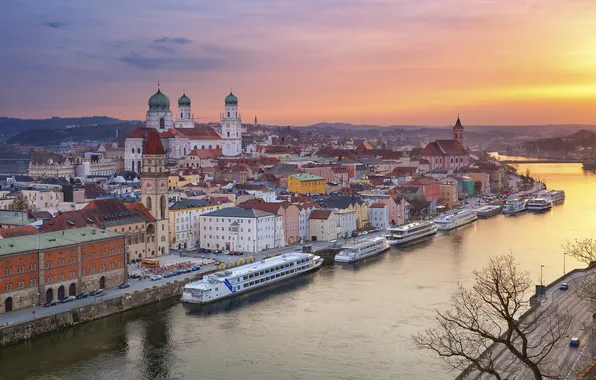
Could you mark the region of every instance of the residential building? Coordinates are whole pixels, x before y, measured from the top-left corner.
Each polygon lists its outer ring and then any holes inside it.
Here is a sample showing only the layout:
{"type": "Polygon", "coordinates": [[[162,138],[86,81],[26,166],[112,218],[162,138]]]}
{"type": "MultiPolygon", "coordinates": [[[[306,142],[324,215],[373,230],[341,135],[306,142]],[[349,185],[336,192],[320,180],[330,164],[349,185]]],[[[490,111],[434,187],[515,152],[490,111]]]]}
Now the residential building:
{"type": "MultiPolygon", "coordinates": [[[[397,191],[391,191],[386,193],[370,192],[361,192],[360,195],[370,206],[375,203],[380,203],[386,205],[388,209],[387,214],[387,225],[400,225],[406,223],[409,219],[409,203],[401,193],[397,191]]],[[[372,225],[369,218],[369,223],[372,225]]]]}
{"type": "Polygon", "coordinates": [[[322,207],[339,209],[340,210],[352,210],[356,212],[356,226],[359,230],[367,228],[369,226],[368,217],[368,204],[358,197],[346,196],[334,196],[323,199],[318,202],[322,207]]]}
{"type": "Polygon", "coordinates": [[[374,203],[369,206],[368,212],[369,210],[369,220],[370,226],[376,229],[386,230],[389,226],[389,208],[386,204],[380,203],[374,203]]]}
{"type": "Polygon", "coordinates": [[[326,192],[325,179],[319,176],[307,173],[300,173],[288,176],[288,191],[295,193],[302,194],[322,194],[326,192]]]}
{"type": "Polygon", "coordinates": [[[458,188],[457,183],[449,182],[442,182],[440,185],[440,191],[441,193],[440,198],[444,201],[446,206],[450,208],[455,208],[458,204],[458,188]]]}
{"type": "Polygon", "coordinates": [[[299,237],[300,241],[305,241],[309,240],[309,220],[311,212],[317,208],[318,204],[310,202],[299,204],[297,206],[299,209],[299,237]]]}
{"type": "Polygon", "coordinates": [[[342,210],[338,209],[334,209],[335,214],[337,222],[337,237],[344,237],[346,238],[351,237],[352,233],[356,230],[357,226],[356,221],[356,210],[350,209],[344,209],[342,210]]]}
{"type": "Polygon", "coordinates": [[[199,216],[214,211],[218,210],[222,207],[220,203],[212,202],[208,199],[181,199],[169,207],[169,241],[171,249],[185,249],[191,246],[200,247],[200,221],[199,216]]]}
{"type": "Polygon", "coordinates": [[[423,190],[424,200],[431,202],[436,201],[440,198],[440,182],[433,178],[420,178],[409,182],[404,185],[409,186],[421,186],[423,190]]]}
{"type": "Polygon", "coordinates": [[[125,254],[125,236],[119,233],[88,227],[61,231],[37,234],[34,236],[23,236],[3,238],[0,249],[0,312],[8,312],[41,304],[56,299],[61,300],[68,296],[101,288],[115,287],[128,278],[125,254]]]}
{"type": "Polygon", "coordinates": [[[288,244],[293,244],[299,242],[300,239],[299,234],[299,217],[300,211],[298,207],[288,202],[266,202],[255,199],[256,200],[249,201],[239,205],[238,207],[245,208],[251,208],[275,214],[282,216],[282,225],[285,241],[288,244]]]}
{"type": "Polygon", "coordinates": [[[283,236],[282,217],[279,215],[254,209],[247,208],[229,207],[199,216],[201,231],[200,247],[205,249],[239,251],[249,253],[255,253],[283,246],[283,236]]]}
{"type": "Polygon", "coordinates": [[[38,189],[36,188],[31,188],[29,189],[23,189],[21,192],[24,201],[28,210],[34,211],[51,207],[56,207],[64,201],[64,193],[60,190],[56,190],[45,188],[38,189]]]}
{"type": "Polygon", "coordinates": [[[309,240],[316,241],[329,241],[336,240],[338,236],[337,231],[337,226],[336,213],[328,209],[314,209],[309,216],[309,240]]]}

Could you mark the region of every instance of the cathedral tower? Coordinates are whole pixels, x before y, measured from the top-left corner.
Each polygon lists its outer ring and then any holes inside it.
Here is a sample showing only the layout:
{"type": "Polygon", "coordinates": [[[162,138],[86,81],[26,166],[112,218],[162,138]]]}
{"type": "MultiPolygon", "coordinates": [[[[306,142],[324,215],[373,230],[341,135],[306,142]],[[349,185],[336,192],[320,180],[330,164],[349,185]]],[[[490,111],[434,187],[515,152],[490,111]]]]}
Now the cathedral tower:
{"type": "Polygon", "coordinates": [[[194,121],[193,116],[191,112],[191,101],[189,97],[184,93],[178,100],[178,110],[177,117],[175,121],[175,128],[194,128],[194,121]]]}
{"type": "Polygon", "coordinates": [[[155,129],[160,132],[164,132],[174,127],[173,113],[170,110],[170,101],[168,97],[162,93],[158,86],[158,91],[150,97],[148,102],[149,108],[146,114],[146,127],[155,129]]]}
{"type": "Polygon", "coordinates": [[[168,172],[165,167],[165,151],[162,144],[159,133],[154,129],[148,129],[144,145],[142,158],[143,162],[141,177],[141,187],[142,202],[157,222],[148,224],[146,235],[148,251],[147,256],[157,256],[169,253],[169,248],[168,239],[169,233],[168,178],[168,172]]]}
{"type": "Polygon", "coordinates": [[[242,139],[241,134],[242,130],[241,123],[241,118],[238,112],[238,98],[231,92],[225,99],[225,111],[221,118],[221,130],[222,152],[223,156],[239,156],[242,152],[242,139]]]}

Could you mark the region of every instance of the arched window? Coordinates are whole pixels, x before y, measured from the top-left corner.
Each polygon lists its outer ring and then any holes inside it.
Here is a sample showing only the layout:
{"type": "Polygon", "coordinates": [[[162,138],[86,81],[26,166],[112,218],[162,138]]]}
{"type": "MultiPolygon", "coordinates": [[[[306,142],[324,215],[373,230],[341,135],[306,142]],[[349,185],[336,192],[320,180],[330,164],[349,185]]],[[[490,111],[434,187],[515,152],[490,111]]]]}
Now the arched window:
{"type": "Polygon", "coordinates": [[[212,145],[209,145],[209,149],[212,149],[212,145]]]}
{"type": "Polygon", "coordinates": [[[239,137],[239,132],[236,132],[237,137],[239,137]]]}
{"type": "Polygon", "coordinates": [[[135,149],[133,147],[132,149],[132,153],[134,154],[135,153],[135,149]]]}
{"type": "Polygon", "coordinates": [[[186,156],[186,148],[184,148],[183,151],[184,156],[186,156]]]}
{"type": "Polygon", "coordinates": [[[453,158],[451,158],[451,163],[453,163],[453,158]]]}
{"type": "Polygon", "coordinates": [[[230,137],[230,133],[228,130],[227,135],[228,139],[230,137]]]}
{"type": "Polygon", "coordinates": [[[198,148],[197,145],[194,145],[194,149],[196,150],[198,148]]]}
{"type": "Polygon", "coordinates": [[[146,208],[149,210],[153,209],[152,208],[151,201],[151,197],[147,197],[146,200],[146,208]]]}
{"type": "Polygon", "coordinates": [[[205,149],[205,145],[203,145],[202,144],[201,149],[205,149]]]}
{"type": "Polygon", "coordinates": [[[183,113],[181,111],[180,117],[183,118],[183,113]]]}
{"type": "Polygon", "coordinates": [[[164,118],[160,118],[159,125],[160,123],[160,129],[165,129],[165,122],[164,118]]]}
{"type": "Polygon", "coordinates": [[[227,117],[229,118],[230,117],[230,113],[228,110],[227,117]]]}
{"type": "Polygon", "coordinates": [[[132,161],[132,171],[135,171],[135,163],[136,162],[132,161]]]}
{"type": "Polygon", "coordinates": [[[137,169],[140,173],[141,169],[141,163],[140,159],[137,163],[137,169]]]}
{"type": "Polygon", "coordinates": [[[216,149],[220,149],[220,146],[218,145],[217,144],[216,149]]]}

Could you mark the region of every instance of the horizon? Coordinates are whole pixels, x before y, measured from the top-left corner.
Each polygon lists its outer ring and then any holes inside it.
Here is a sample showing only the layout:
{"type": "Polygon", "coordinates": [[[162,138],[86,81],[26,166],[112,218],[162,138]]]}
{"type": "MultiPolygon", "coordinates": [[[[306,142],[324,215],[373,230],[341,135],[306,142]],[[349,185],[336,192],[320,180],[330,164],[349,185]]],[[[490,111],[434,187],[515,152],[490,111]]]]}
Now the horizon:
{"type": "Polygon", "coordinates": [[[596,56],[596,45],[590,40],[596,5],[566,0],[564,6],[532,0],[518,4],[467,0],[417,2],[412,0],[389,1],[335,0],[274,2],[262,0],[257,4],[237,1],[210,4],[164,3],[150,0],[100,4],[89,3],[75,4],[62,0],[50,3],[9,0],[12,13],[0,15],[0,38],[5,54],[0,69],[10,74],[3,84],[12,91],[0,105],[0,114],[22,118],[76,117],[81,114],[106,114],[124,120],[144,120],[148,99],[157,89],[157,81],[170,100],[172,112],[176,113],[177,98],[184,92],[192,99],[192,112],[200,121],[218,121],[224,98],[233,88],[246,123],[256,116],[263,125],[311,125],[326,120],[343,120],[347,123],[386,126],[450,126],[461,113],[464,126],[587,125],[596,124],[596,76],[591,68],[596,56]]]}

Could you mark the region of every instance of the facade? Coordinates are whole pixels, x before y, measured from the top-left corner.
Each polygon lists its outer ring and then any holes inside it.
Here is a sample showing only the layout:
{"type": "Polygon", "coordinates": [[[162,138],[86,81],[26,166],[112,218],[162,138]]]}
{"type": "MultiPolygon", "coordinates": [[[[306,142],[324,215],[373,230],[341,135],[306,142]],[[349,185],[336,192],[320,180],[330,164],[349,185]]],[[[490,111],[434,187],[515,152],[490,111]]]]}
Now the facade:
{"type": "Polygon", "coordinates": [[[62,178],[69,179],[77,177],[100,176],[110,176],[116,173],[116,163],[111,160],[102,158],[94,159],[79,157],[67,159],[65,162],[54,162],[51,158],[45,163],[36,163],[30,162],[28,172],[29,176],[36,178],[62,178]]]}
{"type": "Polygon", "coordinates": [[[309,240],[316,241],[331,241],[337,239],[338,235],[337,230],[337,222],[336,215],[333,210],[321,209],[316,209],[311,212],[309,219],[309,240]]]}
{"type": "Polygon", "coordinates": [[[51,207],[56,207],[60,205],[64,200],[64,193],[61,191],[45,188],[40,189],[23,189],[21,192],[27,208],[27,210],[34,211],[51,207]]]}
{"type": "Polygon", "coordinates": [[[181,199],[169,207],[169,240],[171,249],[185,249],[191,246],[199,247],[200,243],[200,229],[199,216],[217,210],[221,209],[221,204],[209,201],[208,199],[181,199]]]}
{"type": "Polygon", "coordinates": [[[425,160],[429,162],[429,166],[428,170],[441,169],[446,169],[457,170],[469,165],[469,154],[463,145],[463,127],[458,116],[455,126],[453,128],[453,140],[438,140],[428,143],[423,149],[420,154],[421,161],[425,160]]]}
{"type": "Polygon", "coordinates": [[[254,209],[246,208],[229,207],[199,216],[201,231],[200,248],[215,250],[224,250],[254,253],[283,246],[283,237],[282,216],[254,209]]]}
{"type": "Polygon", "coordinates": [[[319,202],[322,207],[338,209],[338,210],[355,211],[356,223],[356,229],[364,229],[369,226],[368,217],[368,207],[367,203],[358,197],[344,196],[339,196],[337,197],[330,197],[319,202]]]}
{"type": "Polygon", "coordinates": [[[369,220],[370,226],[376,229],[386,230],[389,226],[389,209],[387,205],[382,203],[374,203],[369,206],[369,220]]]}
{"type": "Polygon", "coordinates": [[[288,191],[295,193],[302,194],[322,194],[326,192],[326,187],[324,178],[320,177],[316,175],[305,173],[300,173],[288,176],[288,191]]]}
{"type": "Polygon", "coordinates": [[[145,141],[143,159],[143,165],[141,175],[141,193],[142,203],[155,219],[155,227],[154,231],[148,231],[148,237],[157,242],[157,256],[169,253],[169,219],[168,210],[169,206],[168,191],[168,172],[165,167],[165,151],[161,142],[160,136],[156,130],[150,128],[145,141]]]}
{"type": "Polygon", "coordinates": [[[70,295],[75,295],[100,288],[114,287],[125,281],[128,277],[125,254],[125,236],[118,233],[88,227],[62,231],[43,233],[32,236],[21,236],[2,239],[0,252],[0,312],[8,312],[34,306],[56,299],[60,300],[70,295]]]}
{"type": "Polygon", "coordinates": [[[251,208],[279,215],[282,217],[282,226],[284,234],[285,243],[292,244],[299,242],[300,238],[299,233],[300,211],[298,207],[288,202],[264,202],[260,200],[252,200],[238,206],[242,208],[251,208]]]}
{"type": "Polygon", "coordinates": [[[221,117],[221,129],[222,151],[223,155],[228,157],[239,156],[242,152],[242,134],[241,117],[238,111],[238,98],[231,92],[225,99],[225,110],[221,117]]]}
{"type": "Polygon", "coordinates": [[[318,206],[312,203],[304,203],[296,206],[299,208],[299,237],[300,241],[305,241],[309,240],[309,220],[311,212],[318,206]]]}
{"type": "Polygon", "coordinates": [[[356,210],[343,210],[335,209],[334,212],[336,217],[337,223],[337,236],[349,238],[356,229],[356,210]]]}
{"type": "MultiPolygon", "coordinates": [[[[405,198],[397,191],[391,191],[393,192],[384,193],[364,192],[360,193],[361,197],[370,205],[377,203],[385,204],[388,208],[388,216],[387,223],[390,225],[400,225],[408,222],[409,216],[409,204],[405,198]]],[[[369,219],[369,223],[372,224],[369,219]]]]}
{"type": "Polygon", "coordinates": [[[424,200],[429,202],[436,201],[440,198],[440,182],[432,178],[421,178],[416,180],[406,183],[407,186],[421,186],[423,190],[424,200]]]}
{"type": "Polygon", "coordinates": [[[440,184],[441,198],[444,200],[446,205],[450,208],[455,208],[458,203],[458,188],[457,183],[449,182],[444,182],[440,184]]]}

